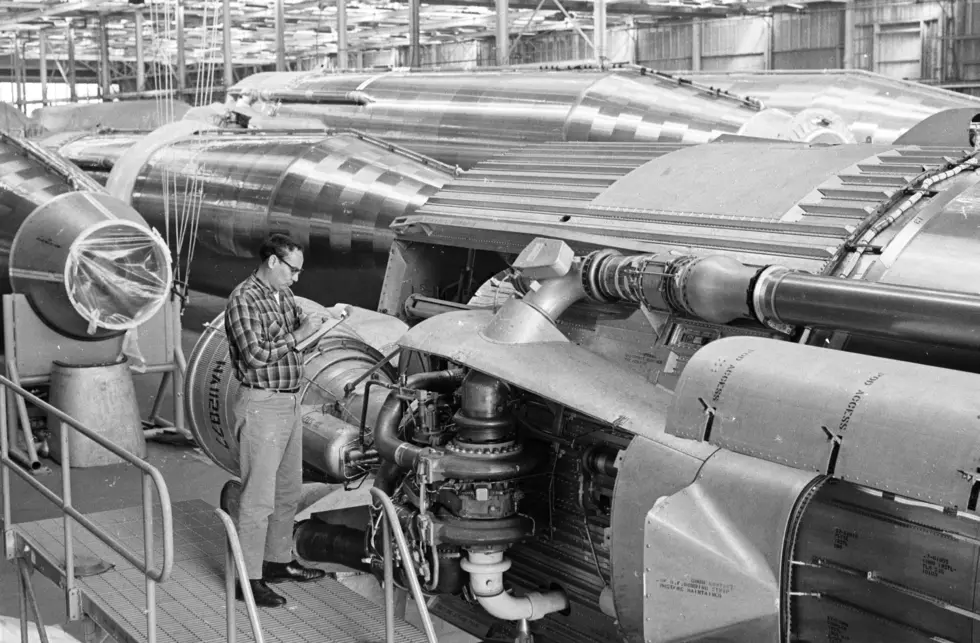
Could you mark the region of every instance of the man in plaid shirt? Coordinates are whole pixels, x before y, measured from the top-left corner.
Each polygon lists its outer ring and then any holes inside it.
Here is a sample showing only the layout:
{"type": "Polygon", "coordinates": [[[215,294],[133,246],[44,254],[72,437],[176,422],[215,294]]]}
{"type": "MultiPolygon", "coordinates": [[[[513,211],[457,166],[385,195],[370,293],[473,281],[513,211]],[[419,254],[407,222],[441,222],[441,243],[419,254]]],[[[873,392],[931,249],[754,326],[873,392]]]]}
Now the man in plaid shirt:
{"type": "MultiPolygon", "coordinates": [[[[286,235],[274,234],[265,241],[260,250],[261,263],[254,273],[234,289],[227,304],[224,319],[231,361],[240,387],[233,406],[233,415],[240,448],[240,474],[243,485],[238,516],[238,531],[253,596],[259,606],[276,607],[286,603],[286,599],[266,585],[287,580],[310,581],[324,577],[323,570],[305,568],[291,557],[293,523],[302,488],[302,427],[299,392],[302,373],[302,355],[294,347],[314,333],[322,321],[302,314],[289,287],[298,280],[304,261],[302,248],[286,235]]],[[[236,596],[244,600],[240,584],[236,596]]]]}

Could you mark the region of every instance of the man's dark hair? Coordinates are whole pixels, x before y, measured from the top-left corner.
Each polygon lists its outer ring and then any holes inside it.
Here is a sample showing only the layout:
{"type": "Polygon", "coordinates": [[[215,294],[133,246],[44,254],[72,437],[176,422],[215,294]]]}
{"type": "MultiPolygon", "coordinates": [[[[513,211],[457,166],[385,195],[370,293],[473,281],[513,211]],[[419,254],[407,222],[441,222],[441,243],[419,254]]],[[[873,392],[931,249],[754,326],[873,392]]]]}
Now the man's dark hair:
{"type": "Polygon", "coordinates": [[[261,245],[259,252],[260,259],[263,263],[270,257],[274,255],[281,259],[285,259],[286,255],[295,250],[303,251],[302,246],[286,234],[276,233],[266,238],[261,245]]]}

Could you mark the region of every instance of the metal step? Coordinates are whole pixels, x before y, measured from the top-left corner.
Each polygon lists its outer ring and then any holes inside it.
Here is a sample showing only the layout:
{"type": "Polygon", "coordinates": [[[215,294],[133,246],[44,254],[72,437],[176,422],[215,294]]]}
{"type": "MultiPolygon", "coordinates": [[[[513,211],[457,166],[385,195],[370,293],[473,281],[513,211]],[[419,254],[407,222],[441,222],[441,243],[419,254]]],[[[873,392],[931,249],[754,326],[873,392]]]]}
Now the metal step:
{"type": "MultiPolygon", "coordinates": [[[[157,586],[157,640],[161,643],[225,643],[227,639],[225,613],[224,567],[225,545],[224,530],[212,507],[199,499],[173,503],[175,563],[170,580],[157,586]]],[[[284,608],[258,610],[266,641],[305,643],[382,643],[385,638],[384,608],[329,577],[314,583],[283,583],[274,587],[289,601],[284,608]]],[[[147,640],[145,608],[145,583],[143,574],[81,528],[75,527],[75,554],[101,558],[115,565],[113,569],[100,575],[77,579],[84,611],[121,643],[141,643],[147,640]]],[[[61,518],[14,525],[16,532],[50,565],[61,566],[64,548],[61,518]]],[[[88,516],[134,551],[143,551],[141,507],[92,514],[88,516]]],[[[425,634],[401,619],[395,623],[395,637],[398,642],[425,643],[425,634]]],[[[238,641],[253,639],[244,605],[237,601],[236,629],[238,641]]],[[[163,552],[158,548],[155,559],[159,563],[163,552]]],[[[162,542],[159,532],[154,542],[162,542]]]]}

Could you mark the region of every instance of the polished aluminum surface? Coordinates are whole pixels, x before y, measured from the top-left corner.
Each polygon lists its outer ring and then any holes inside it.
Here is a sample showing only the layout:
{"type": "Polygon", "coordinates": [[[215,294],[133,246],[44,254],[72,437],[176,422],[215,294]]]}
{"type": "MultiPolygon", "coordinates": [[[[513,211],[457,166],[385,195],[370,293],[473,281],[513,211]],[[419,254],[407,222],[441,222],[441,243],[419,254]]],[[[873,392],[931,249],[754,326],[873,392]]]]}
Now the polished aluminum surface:
{"type": "Polygon", "coordinates": [[[4,275],[0,289],[23,293],[44,321],[64,335],[85,339],[112,336],[145,321],[157,311],[171,292],[171,263],[166,248],[134,209],[107,194],[94,180],[60,157],[28,141],[0,134],[0,210],[6,214],[0,222],[0,274],[4,275]]]}
{"type": "Polygon", "coordinates": [[[521,71],[448,73],[329,74],[318,72],[259,73],[242,80],[229,93],[255,108],[284,117],[316,118],[331,127],[350,127],[388,140],[445,162],[467,168],[497,152],[522,143],[557,141],[704,143],[722,134],[751,130],[752,135],[795,139],[801,135],[789,114],[775,114],[737,96],[709,90],[652,72],[624,70],[613,72],[574,71],[556,72],[521,71]]]}
{"type": "Polygon", "coordinates": [[[375,307],[388,251],[394,233],[388,228],[395,219],[412,213],[453,176],[449,168],[354,133],[280,133],[229,131],[187,135],[152,151],[137,175],[130,202],[153,225],[164,232],[170,216],[198,213],[195,262],[190,275],[192,286],[224,294],[253,267],[259,243],[271,232],[288,232],[306,247],[305,273],[294,291],[325,301],[375,307]]]}
{"type": "Polygon", "coordinates": [[[39,145],[58,154],[73,163],[100,183],[104,185],[113,167],[126,151],[146,136],[148,132],[139,130],[125,131],[106,130],[97,132],[66,132],[45,136],[34,141],[39,145]]]}
{"type": "Polygon", "coordinates": [[[768,107],[786,110],[794,114],[809,107],[829,110],[843,118],[858,143],[891,143],[909,129],[933,114],[949,108],[976,107],[980,112],[980,98],[858,70],[827,70],[823,71],[770,71],[721,73],[709,72],[685,72],[684,76],[701,83],[762,101],[768,107]]]}

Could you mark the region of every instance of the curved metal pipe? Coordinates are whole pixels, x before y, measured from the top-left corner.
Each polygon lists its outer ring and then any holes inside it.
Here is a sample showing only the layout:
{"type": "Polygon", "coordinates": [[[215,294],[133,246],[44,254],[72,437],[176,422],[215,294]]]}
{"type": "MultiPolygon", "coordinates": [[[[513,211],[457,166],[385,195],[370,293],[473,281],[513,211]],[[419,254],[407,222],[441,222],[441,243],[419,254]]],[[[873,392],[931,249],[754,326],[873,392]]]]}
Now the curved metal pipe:
{"type": "Polygon", "coordinates": [[[538,620],[552,613],[564,611],[569,607],[568,595],[562,590],[558,589],[547,592],[531,592],[522,597],[516,597],[505,591],[503,584],[503,573],[510,568],[511,563],[504,555],[502,551],[484,552],[474,550],[468,552],[468,557],[460,562],[463,570],[470,574],[470,586],[479,603],[492,616],[505,620],[538,620]]]}
{"type": "MultiPolygon", "coordinates": [[[[423,454],[432,451],[427,448],[410,444],[399,439],[397,433],[403,414],[403,403],[395,392],[391,392],[385,400],[380,411],[374,432],[374,446],[383,457],[401,467],[413,468],[423,454]]],[[[465,373],[462,369],[450,369],[446,370],[419,373],[406,378],[405,388],[429,390],[453,390],[461,384],[465,373]]]]}

